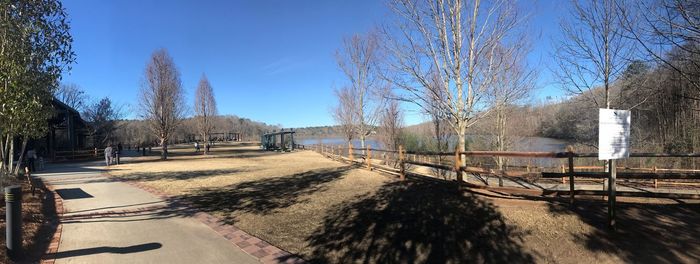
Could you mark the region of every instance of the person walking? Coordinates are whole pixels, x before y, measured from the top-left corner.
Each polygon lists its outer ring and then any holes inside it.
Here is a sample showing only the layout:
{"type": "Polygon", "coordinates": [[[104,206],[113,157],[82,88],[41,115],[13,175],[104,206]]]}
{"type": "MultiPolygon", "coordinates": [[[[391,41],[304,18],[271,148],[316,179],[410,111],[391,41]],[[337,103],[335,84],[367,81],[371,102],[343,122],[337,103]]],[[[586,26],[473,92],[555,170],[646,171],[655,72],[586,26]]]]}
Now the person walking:
{"type": "Polygon", "coordinates": [[[113,149],[110,143],[104,150],[104,151],[106,166],[110,166],[112,162],[112,155],[113,149]]]}
{"type": "Polygon", "coordinates": [[[199,144],[198,142],[194,142],[195,153],[198,153],[200,149],[199,144]]]}

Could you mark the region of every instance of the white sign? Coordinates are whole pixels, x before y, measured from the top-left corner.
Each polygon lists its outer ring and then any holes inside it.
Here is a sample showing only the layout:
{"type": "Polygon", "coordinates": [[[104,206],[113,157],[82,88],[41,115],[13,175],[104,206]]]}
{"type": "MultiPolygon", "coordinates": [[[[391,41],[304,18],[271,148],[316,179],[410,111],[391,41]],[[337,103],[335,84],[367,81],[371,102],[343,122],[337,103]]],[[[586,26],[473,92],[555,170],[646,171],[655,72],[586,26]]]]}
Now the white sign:
{"type": "Polygon", "coordinates": [[[627,158],[629,157],[630,150],[629,146],[630,138],[631,116],[629,110],[599,109],[599,160],[603,160],[627,158]]]}

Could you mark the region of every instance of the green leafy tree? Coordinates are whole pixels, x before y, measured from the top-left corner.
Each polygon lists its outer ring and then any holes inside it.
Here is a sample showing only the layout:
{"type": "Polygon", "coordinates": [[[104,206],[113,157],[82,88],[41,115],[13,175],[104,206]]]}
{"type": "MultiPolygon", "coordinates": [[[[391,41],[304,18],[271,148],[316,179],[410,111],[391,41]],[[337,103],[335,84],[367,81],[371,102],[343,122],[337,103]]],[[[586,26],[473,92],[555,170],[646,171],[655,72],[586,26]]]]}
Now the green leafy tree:
{"type": "Polygon", "coordinates": [[[0,174],[17,173],[20,165],[14,166],[14,140],[19,137],[22,141],[22,150],[18,153],[23,153],[28,140],[46,135],[47,121],[51,114],[50,102],[52,94],[60,79],[61,74],[74,60],[75,56],[72,50],[72,38],[69,32],[70,27],[66,19],[66,11],[58,0],[0,0],[0,174]]]}

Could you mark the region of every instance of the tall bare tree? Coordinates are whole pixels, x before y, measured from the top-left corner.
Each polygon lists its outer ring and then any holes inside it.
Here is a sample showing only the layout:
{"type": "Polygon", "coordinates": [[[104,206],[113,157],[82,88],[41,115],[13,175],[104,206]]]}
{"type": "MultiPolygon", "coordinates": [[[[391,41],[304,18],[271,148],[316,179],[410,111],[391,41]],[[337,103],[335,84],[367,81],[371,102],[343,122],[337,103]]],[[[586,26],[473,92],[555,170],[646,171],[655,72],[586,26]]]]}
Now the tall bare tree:
{"type": "MultiPolygon", "coordinates": [[[[203,139],[208,146],[209,143],[209,138],[214,127],[214,119],[218,113],[215,99],[213,89],[205,75],[204,74],[201,78],[195,93],[195,118],[197,122],[197,127],[203,139]]],[[[208,148],[204,147],[204,154],[208,154],[208,148]]]]}
{"type": "MultiPolygon", "coordinates": [[[[700,90],[700,67],[700,0],[640,0],[635,2],[634,9],[628,5],[620,6],[623,16],[623,21],[629,35],[654,61],[678,73],[696,90],[700,90]],[[669,53],[676,53],[681,56],[669,56],[669,53]]],[[[696,100],[700,100],[700,98],[690,98],[696,100]]]]}
{"type": "Polygon", "coordinates": [[[562,21],[561,26],[564,36],[558,44],[557,51],[555,55],[558,68],[555,73],[565,90],[573,94],[586,96],[590,100],[599,108],[611,108],[610,91],[612,82],[617,79],[627,66],[632,56],[634,45],[630,38],[625,37],[625,27],[623,20],[624,0],[593,0],[581,1],[571,0],[572,10],[562,21]],[[602,86],[604,90],[604,96],[602,100],[592,90],[602,86]]]}
{"type": "Polygon", "coordinates": [[[332,109],[332,114],[334,119],[341,129],[341,132],[347,141],[348,145],[349,145],[356,135],[355,126],[357,122],[357,117],[355,113],[356,105],[356,98],[353,94],[351,89],[348,86],[335,90],[335,94],[338,100],[338,104],[332,109]]]}
{"type": "Polygon", "coordinates": [[[62,83],[55,92],[54,95],[57,99],[74,109],[81,112],[88,106],[89,97],[81,87],[74,83],[62,83]]]}
{"type": "Polygon", "coordinates": [[[377,71],[377,62],[379,58],[379,45],[377,33],[371,32],[364,36],[356,35],[343,39],[343,48],[336,52],[336,58],[339,66],[349,80],[349,86],[345,89],[349,89],[350,95],[354,97],[355,132],[360,140],[361,148],[364,149],[366,137],[370,135],[377,124],[378,118],[379,104],[375,97],[379,88],[383,86],[382,81],[377,71]]]}
{"type": "MultiPolygon", "coordinates": [[[[397,25],[392,29],[385,29],[386,47],[389,57],[387,61],[387,79],[403,90],[403,100],[415,103],[424,109],[430,108],[429,101],[440,96],[424,96],[439,89],[444,92],[439,108],[448,119],[450,127],[458,137],[457,150],[465,152],[467,129],[489,112],[484,99],[498,69],[494,55],[497,44],[507,46],[506,39],[516,28],[519,22],[514,2],[505,0],[482,1],[442,0],[423,1],[405,0],[391,0],[390,7],[398,17],[397,25]],[[433,87],[433,78],[438,78],[437,86],[433,87]]],[[[466,166],[466,158],[462,157],[462,166],[466,166]]],[[[464,180],[460,172],[457,176],[459,181],[464,180]]]]}
{"type": "MultiPolygon", "coordinates": [[[[493,83],[490,96],[494,116],[493,120],[495,129],[491,130],[494,139],[493,144],[494,149],[498,151],[505,151],[510,149],[514,141],[509,130],[509,117],[517,104],[528,97],[531,91],[534,87],[535,79],[535,72],[527,67],[525,62],[528,49],[523,45],[517,45],[521,48],[506,50],[498,48],[496,52],[496,59],[501,60],[500,64],[502,69],[498,71],[498,75],[493,83]]],[[[507,162],[506,157],[498,156],[494,158],[499,171],[503,172],[507,162]]],[[[499,172],[499,185],[503,186],[502,176],[499,172]]]]}
{"type": "Polygon", "coordinates": [[[143,119],[148,121],[149,126],[152,131],[159,140],[162,148],[161,160],[167,159],[168,153],[168,142],[177,127],[181,122],[185,114],[184,93],[182,86],[179,72],[172,58],[165,49],[159,49],[153,53],[146,67],[144,75],[145,80],[140,89],[140,114],[143,119]]]}
{"type": "MultiPolygon", "coordinates": [[[[396,151],[401,143],[401,134],[404,124],[404,116],[400,105],[400,101],[391,99],[386,101],[381,105],[383,105],[379,120],[379,135],[385,149],[396,151]]],[[[395,98],[388,86],[381,89],[380,92],[388,98],[395,98]]]]}

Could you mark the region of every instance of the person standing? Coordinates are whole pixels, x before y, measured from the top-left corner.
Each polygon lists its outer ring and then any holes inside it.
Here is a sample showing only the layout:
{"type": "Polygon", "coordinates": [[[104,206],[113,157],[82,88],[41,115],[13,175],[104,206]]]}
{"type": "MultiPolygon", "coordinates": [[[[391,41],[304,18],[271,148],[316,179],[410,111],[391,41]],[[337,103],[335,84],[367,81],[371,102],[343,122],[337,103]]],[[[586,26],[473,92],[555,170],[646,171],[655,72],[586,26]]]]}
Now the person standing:
{"type": "Polygon", "coordinates": [[[194,143],[195,153],[198,153],[200,149],[198,142],[195,141],[194,143]]]}
{"type": "Polygon", "coordinates": [[[112,155],[113,149],[110,143],[105,149],[104,151],[106,166],[110,166],[112,162],[112,155]]]}
{"type": "Polygon", "coordinates": [[[35,160],[37,159],[37,155],[36,152],[32,146],[27,152],[28,164],[31,171],[32,172],[36,171],[35,166],[35,160]]]}

